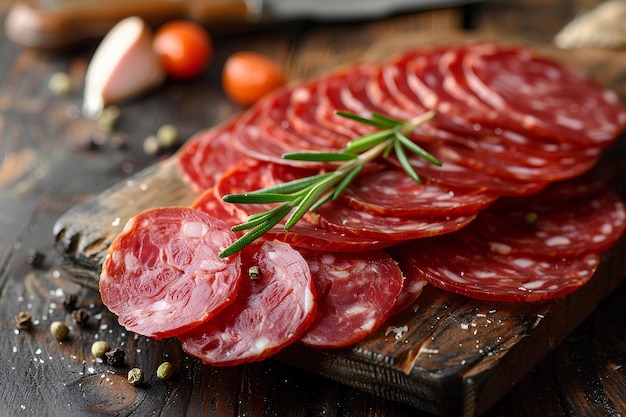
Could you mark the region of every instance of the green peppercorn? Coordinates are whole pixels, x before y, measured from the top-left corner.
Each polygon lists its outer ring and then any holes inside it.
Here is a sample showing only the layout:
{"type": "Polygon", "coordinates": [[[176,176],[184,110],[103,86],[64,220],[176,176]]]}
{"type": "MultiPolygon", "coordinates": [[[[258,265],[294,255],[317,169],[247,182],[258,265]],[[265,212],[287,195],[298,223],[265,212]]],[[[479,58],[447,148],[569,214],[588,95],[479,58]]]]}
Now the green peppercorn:
{"type": "Polygon", "coordinates": [[[131,385],[135,386],[140,384],[143,382],[144,376],[143,372],[141,368],[132,368],[128,373],[128,380],[131,385]]]}
{"type": "Polygon", "coordinates": [[[69,328],[64,322],[58,321],[53,321],[50,326],[50,330],[53,336],[59,341],[61,341],[67,338],[69,334],[69,328]]]}
{"type": "Polygon", "coordinates": [[[158,378],[162,380],[165,380],[169,378],[173,375],[174,371],[173,366],[170,362],[163,362],[157,369],[156,373],[158,378]]]}
{"type": "Polygon", "coordinates": [[[171,124],[165,124],[160,127],[157,131],[156,136],[158,140],[160,147],[165,149],[172,148],[178,145],[180,137],[179,132],[177,127],[171,124]]]}
{"type": "Polygon", "coordinates": [[[116,106],[109,106],[104,108],[101,114],[98,119],[98,124],[101,129],[106,132],[112,132],[117,125],[121,116],[121,110],[116,106]]]}
{"type": "Polygon", "coordinates": [[[67,96],[71,91],[71,81],[69,75],[62,72],[58,72],[53,74],[48,81],[48,87],[50,91],[54,94],[58,96],[63,97],[67,96]]]}
{"type": "Polygon", "coordinates": [[[93,357],[98,358],[102,358],[104,357],[106,353],[110,351],[110,346],[108,342],[104,341],[97,341],[95,342],[94,342],[91,348],[91,352],[93,357]]]}

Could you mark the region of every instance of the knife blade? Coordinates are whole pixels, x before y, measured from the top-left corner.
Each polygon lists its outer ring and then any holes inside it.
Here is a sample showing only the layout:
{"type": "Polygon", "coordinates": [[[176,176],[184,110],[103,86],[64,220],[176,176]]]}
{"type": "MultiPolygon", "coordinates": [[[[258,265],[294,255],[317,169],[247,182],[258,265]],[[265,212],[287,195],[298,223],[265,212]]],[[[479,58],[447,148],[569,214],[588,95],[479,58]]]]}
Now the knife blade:
{"type": "Polygon", "coordinates": [[[267,23],[307,20],[330,22],[379,19],[396,13],[457,6],[479,2],[479,0],[255,0],[18,0],[9,7],[4,23],[4,32],[8,39],[23,47],[47,50],[61,50],[101,38],[119,21],[128,16],[140,16],[153,26],[157,26],[169,20],[180,18],[188,18],[198,21],[212,30],[219,31],[225,28],[242,27],[267,23]]]}

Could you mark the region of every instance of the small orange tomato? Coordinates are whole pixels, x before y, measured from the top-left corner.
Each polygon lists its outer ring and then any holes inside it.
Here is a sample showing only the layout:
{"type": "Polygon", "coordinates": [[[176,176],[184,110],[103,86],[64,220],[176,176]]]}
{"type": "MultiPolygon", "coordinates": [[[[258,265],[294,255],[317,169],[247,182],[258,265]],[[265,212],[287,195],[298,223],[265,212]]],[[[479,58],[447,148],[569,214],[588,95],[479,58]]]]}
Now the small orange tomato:
{"type": "Polygon", "coordinates": [[[250,105],[281,85],[285,84],[286,80],[284,73],[280,66],[270,58],[262,54],[254,52],[243,51],[232,54],[225,62],[222,73],[222,85],[225,93],[235,103],[246,106],[250,105]]]}
{"type": "Polygon", "coordinates": [[[200,25],[188,20],[173,20],[158,28],[153,37],[153,48],[159,57],[166,72],[170,77],[178,79],[190,79],[200,74],[206,67],[212,58],[213,50],[212,41],[207,31],[200,25]]]}

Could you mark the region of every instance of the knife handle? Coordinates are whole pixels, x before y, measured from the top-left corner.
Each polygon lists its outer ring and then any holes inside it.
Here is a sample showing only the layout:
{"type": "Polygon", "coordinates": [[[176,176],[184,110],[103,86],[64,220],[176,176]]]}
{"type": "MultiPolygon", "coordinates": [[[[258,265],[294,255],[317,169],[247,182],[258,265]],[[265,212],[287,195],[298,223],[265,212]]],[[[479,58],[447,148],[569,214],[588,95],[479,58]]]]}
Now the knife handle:
{"type": "Polygon", "coordinates": [[[249,0],[58,0],[45,2],[38,0],[19,0],[13,3],[6,16],[4,24],[4,32],[8,39],[23,47],[45,50],[63,50],[85,42],[100,39],[119,21],[128,16],[140,16],[154,27],[172,19],[185,18],[194,20],[210,28],[217,30],[234,25],[244,25],[258,19],[260,11],[255,9],[249,0]]]}

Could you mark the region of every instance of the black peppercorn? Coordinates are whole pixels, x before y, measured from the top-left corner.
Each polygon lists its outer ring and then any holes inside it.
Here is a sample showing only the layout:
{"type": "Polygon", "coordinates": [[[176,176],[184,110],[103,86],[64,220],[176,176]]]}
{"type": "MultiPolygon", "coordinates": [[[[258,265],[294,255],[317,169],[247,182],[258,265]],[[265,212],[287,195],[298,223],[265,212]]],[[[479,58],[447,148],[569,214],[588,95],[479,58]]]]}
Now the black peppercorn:
{"type": "Polygon", "coordinates": [[[125,354],[123,348],[119,347],[116,348],[106,353],[105,352],[105,357],[108,364],[112,366],[119,366],[123,364],[124,362],[124,358],[125,354]]]}
{"type": "Polygon", "coordinates": [[[73,311],[72,312],[72,316],[75,323],[79,326],[84,326],[87,322],[90,316],[89,312],[85,309],[84,308],[80,308],[73,311]]]}
{"type": "Polygon", "coordinates": [[[30,265],[36,268],[38,268],[42,266],[44,262],[46,257],[44,253],[40,251],[35,249],[32,249],[28,251],[26,258],[26,262],[30,265]]]}

